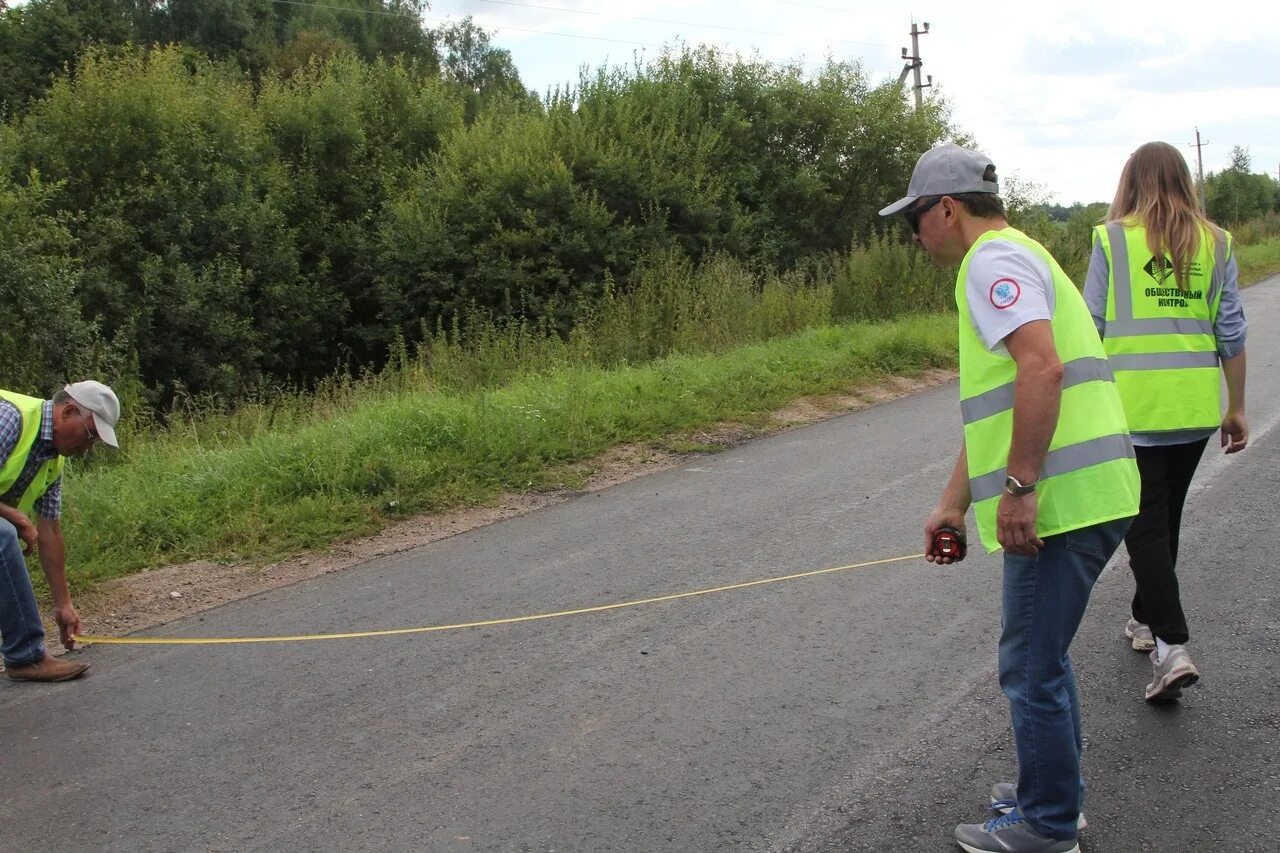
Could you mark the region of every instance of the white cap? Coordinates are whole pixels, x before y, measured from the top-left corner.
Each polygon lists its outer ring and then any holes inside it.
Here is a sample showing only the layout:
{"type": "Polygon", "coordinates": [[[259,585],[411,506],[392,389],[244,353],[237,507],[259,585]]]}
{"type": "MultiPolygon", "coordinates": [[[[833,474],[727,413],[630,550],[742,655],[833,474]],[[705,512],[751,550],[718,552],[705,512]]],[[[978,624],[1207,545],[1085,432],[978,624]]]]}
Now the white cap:
{"type": "Polygon", "coordinates": [[[983,192],[994,194],[999,192],[996,180],[986,180],[988,168],[995,169],[991,159],[980,152],[963,148],[952,143],[933,148],[922,155],[914,168],[907,192],[907,196],[880,210],[879,216],[890,216],[900,212],[920,198],[983,192]]]}
{"type": "Polygon", "coordinates": [[[112,389],[100,382],[93,380],[85,380],[68,385],[63,388],[79,407],[93,414],[94,422],[99,439],[110,446],[119,448],[115,428],[119,418],[120,406],[118,399],[112,389]]]}

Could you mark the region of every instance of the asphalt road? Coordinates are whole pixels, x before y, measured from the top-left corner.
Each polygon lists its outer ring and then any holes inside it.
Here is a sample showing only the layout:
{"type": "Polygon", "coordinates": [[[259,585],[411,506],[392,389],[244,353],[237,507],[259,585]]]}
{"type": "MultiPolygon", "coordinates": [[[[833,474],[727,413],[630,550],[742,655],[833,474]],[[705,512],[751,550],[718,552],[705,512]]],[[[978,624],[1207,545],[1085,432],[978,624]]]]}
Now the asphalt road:
{"type": "MultiPolygon", "coordinates": [[[[950,851],[953,824],[982,817],[987,786],[1014,773],[1007,710],[994,676],[1000,563],[979,554],[948,570],[913,561],[588,616],[391,638],[242,646],[95,647],[80,654],[94,665],[87,679],[60,686],[0,684],[0,846],[3,850],[878,851],[950,851]]],[[[199,636],[294,634],[442,624],[609,603],[921,551],[919,528],[951,467],[960,436],[955,387],[949,386],[765,439],[539,512],[173,623],[155,634],[199,636]]],[[[1074,648],[1088,736],[1085,851],[1272,851],[1280,845],[1280,709],[1276,502],[1280,484],[1280,277],[1248,290],[1251,447],[1229,460],[1210,449],[1189,502],[1180,574],[1203,682],[1172,708],[1152,708],[1141,699],[1150,666],[1121,636],[1132,586],[1123,563],[1107,568],[1074,648]]]]}

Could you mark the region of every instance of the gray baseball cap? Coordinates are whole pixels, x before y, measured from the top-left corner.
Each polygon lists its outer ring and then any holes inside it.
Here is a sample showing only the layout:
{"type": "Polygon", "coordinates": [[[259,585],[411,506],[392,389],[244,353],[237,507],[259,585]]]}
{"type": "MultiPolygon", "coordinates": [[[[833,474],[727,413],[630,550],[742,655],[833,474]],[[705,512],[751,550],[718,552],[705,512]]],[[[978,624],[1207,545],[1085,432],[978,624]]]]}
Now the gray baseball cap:
{"type": "Polygon", "coordinates": [[[67,385],[64,389],[79,407],[93,414],[93,420],[99,439],[111,447],[119,447],[115,429],[120,413],[120,405],[117,397],[111,388],[100,382],[92,380],[86,380],[67,385]]]}
{"type": "Polygon", "coordinates": [[[984,179],[988,168],[995,168],[991,159],[981,152],[966,149],[954,144],[947,144],[930,149],[922,155],[914,168],[905,197],[880,210],[879,215],[887,217],[899,213],[920,198],[978,192],[998,193],[997,181],[984,179]]]}

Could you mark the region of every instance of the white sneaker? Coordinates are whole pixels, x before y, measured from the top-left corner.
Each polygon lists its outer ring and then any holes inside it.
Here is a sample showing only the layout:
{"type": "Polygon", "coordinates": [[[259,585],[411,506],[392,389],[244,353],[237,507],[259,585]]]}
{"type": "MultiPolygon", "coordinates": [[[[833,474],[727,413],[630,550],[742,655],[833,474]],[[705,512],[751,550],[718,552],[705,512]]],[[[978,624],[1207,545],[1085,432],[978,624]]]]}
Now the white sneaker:
{"type": "Polygon", "coordinates": [[[1134,650],[1146,652],[1152,651],[1155,647],[1155,638],[1149,626],[1130,618],[1127,623],[1124,630],[1125,636],[1130,639],[1134,650]]]}
{"type": "Polygon", "coordinates": [[[1153,664],[1153,682],[1146,687],[1145,698],[1149,701],[1175,700],[1181,697],[1182,690],[1198,682],[1200,676],[1185,647],[1181,645],[1169,645],[1167,653],[1163,661],[1157,661],[1157,652],[1153,651],[1150,656],[1153,664]]]}

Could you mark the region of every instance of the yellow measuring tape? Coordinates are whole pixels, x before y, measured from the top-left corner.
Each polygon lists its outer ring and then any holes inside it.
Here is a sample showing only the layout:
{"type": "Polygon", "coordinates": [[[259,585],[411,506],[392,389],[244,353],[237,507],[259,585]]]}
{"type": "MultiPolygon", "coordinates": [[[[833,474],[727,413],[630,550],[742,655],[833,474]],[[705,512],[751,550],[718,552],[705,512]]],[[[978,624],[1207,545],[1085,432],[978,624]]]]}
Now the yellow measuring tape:
{"type": "Polygon", "coordinates": [[[200,638],[190,637],[131,637],[84,635],[77,637],[77,642],[87,645],[95,644],[144,645],[202,645],[289,642],[350,639],[414,634],[510,624],[595,613],[695,597],[879,565],[923,558],[922,553],[821,569],[679,593],[609,604],[537,614],[443,625],[354,632],[281,636],[200,638]]]}

